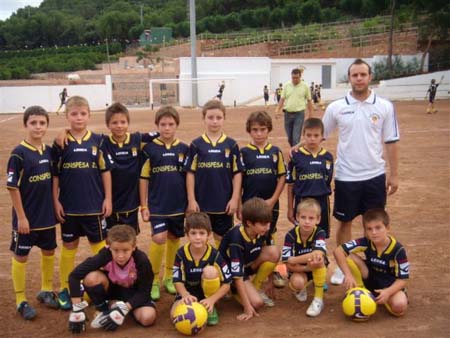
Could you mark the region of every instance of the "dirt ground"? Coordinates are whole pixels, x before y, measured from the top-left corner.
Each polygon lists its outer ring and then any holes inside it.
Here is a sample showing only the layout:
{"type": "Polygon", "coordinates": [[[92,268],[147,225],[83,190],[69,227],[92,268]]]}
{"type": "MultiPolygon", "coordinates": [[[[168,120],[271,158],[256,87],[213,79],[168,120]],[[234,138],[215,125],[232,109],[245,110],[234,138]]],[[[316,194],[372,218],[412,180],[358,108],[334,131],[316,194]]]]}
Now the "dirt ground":
{"type": "MultiPolygon", "coordinates": [[[[295,337],[299,336],[318,337],[397,337],[413,335],[417,337],[448,337],[448,323],[450,312],[449,232],[450,122],[450,101],[437,101],[439,113],[431,115],[425,114],[426,102],[395,102],[400,122],[399,165],[400,186],[398,192],[388,199],[388,209],[392,218],[392,232],[405,247],[411,264],[408,290],[410,306],[405,317],[398,319],[391,317],[383,307],[366,323],[354,323],[345,318],[341,310],[341,305],[344,289],[339,286],[331,286],[325,297],[325,309],[319,317],[314,319],[306,317],[305,312],[309,302],[304,304],[298,303],[287,288],[276,291],[276,307],[260,310],[260,316],[247,322],[238,322],[235,318],[240,312],[240,306],[232,299],[219,302],[220,325],[206,329],[200,336],[205,337],[295,337]]],[[[24,322],[16,312],[10,272],[11,254],[9,250],[11,213],[7,189],[1,189],[0,195],[0,300],[2,307],[0,314],[0,337],[71,337],[67,329],[68,312],[45,309],[36,302],[35,296],[40,287],[39,254],[36,248],[31,251],[27,271],[27,296],[38,312],[38,316],[32,322],[24,322]]],[[[157,306],[159,316],[155,325],[150,328],[139,327],[130,319],[115,333],[107,333],[88,328],[85,337],[175,337],[180,336],[170,322],[169,313],[172,297],[162,291],[162,297],[157,306]]],[[[3,140],[0,152],[0,181],[5,182],[6,164],[10,151],[25,137],[20,115],[0,115],[0,130],[3,140]]],[[[244,146],[249,140],[245,131],[244,122],[248,114],[257,107],[228,109],[225,132],[244,146]]],[[[199,110],[180,109],[182,122],[178,134],[181,139],[187,142],[199,135],[203,128],[199,110]]],[[[131,130],[153,130],[154,112],[147,110],[132,111],[131,130]]],[[[283,128],[282,119],[276,119],[271,137],[272,143],[288,150],[283,128]]],[[[277,238],[280,246],[286,232],[291,226],[287,221],[285,209],[286,198],[283,192],[277,238]]],[[[64,116],[52,116],[45,142],[50,143],[55,135],[66,123],[64,116]]],[[[150,241],[149,223],[140,225],[142,230],[138,243],[140,248],[147,252],[150,241]]],[[[103,113],[99,112],[92,115],[90,129],[97,132],[105,132],[103,113]]],[[[86,240],[82,240],[77,257],[78,263],[90,253],[86,240]]],[[[330,257],[334,247],[336,221],[332,219],[332,236],[329,242],[330,257]]],[[[336,134],[323,145],[335,154],[336,134]]],[[[354,225],[354,235],[362,235],[359,218],[354,225]]],[[[55,289],[59,286],[56,266],[55,271],[55,289]]]]}

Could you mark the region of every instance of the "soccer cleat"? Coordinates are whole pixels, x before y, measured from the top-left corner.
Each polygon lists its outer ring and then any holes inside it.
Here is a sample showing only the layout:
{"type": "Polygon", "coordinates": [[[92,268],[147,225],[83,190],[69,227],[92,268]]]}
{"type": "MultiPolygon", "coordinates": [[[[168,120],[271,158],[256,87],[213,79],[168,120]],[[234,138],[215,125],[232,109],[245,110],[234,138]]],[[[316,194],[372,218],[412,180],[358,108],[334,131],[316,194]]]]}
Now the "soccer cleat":
{"type": "Polygon", "coordinates": [[[50,308],[57,309],[59,308],[59,305],[58,298],[53,291],[40,291],[37,296],[37,300],[45,305],[50,308]]]}
{"type": "Polygon", "coordinates": [[[336,285],[341,285],[344,281],[345,276],[344,275],[342,271],[339,267],[336,267],[332,276],[331,277],[330,282],[331,280],[331,284],[336,285]]]}
{"type": "Polygon", "coordinates": [[[153,285],[152,283],[151,294],[151,299],[155,301],[158,301],[160,298],[160,287],[159,283],[154,283],[153,285]]]}
{"type": "Polygon", "coordinates": [[[171,278],[167,278],[169,279],[165,279],[163,283],[164,283],[164,286],[167,292],[172,295],[176,294],[176,290],[174,286],[173,281],[171,278]]]}
{"type": "Polygon", "coordinates": [[[262,299],[265,305],[266,306],[271,307],[275,306],[275,304],[273,300],[269,297],[267,295],[264,291],[260,290],[258,290],[258,292],[262,299]]]}
{"type": "Polygon", "coordinates": [[[286,281],[277,270],[273,274],[273,285],[278,288],[282,288],[286,286],[287,282],[286,281]]]}
{"type": "Polygon", "coordinates": [[[307,298],[308,298],[307,289],[305,286],[301,291],[297,292],[294,292],[294,295],[296,299],[300,302],[306,302],[307,298]]]}
{"type": "Polygon", "coordinates": [[[213,309],[211,313],[208,313],[207,321],[207,325],[210,326],[214,326],[218,324],[219,322],[219,316],[217,311],[215,307],[213,307],[213,309]]]}
{"type": "Polygon", "coordinates": [[[324,305],[323,300],[318,298],[314,298],[307,310],[306,313],[307,316],[313,317],[317,317],[322,311],[324,307],[324,305]]]}
{"type": "Polygon", "coordinates": [[[72,305],[70,296],[67,288],[64,289],[58,293],[58,297],[59,307],[63,310],[67,311],[72,309],[72,305]]]}
{"type": "Polygon", "coordinates": [[[327,283],[324,283],[323,288],[324,292],[327,292],[329,289],[329,287],[327,283]]]}
{"type": "Polygon", "coordinates": [[[17,310],[20,314],[25,320],[31,320],[35,318],[36,316],[36,310],[26,301],[22,301],[24,302],[21,302],[17,309],[17,310]]]}
{"type": "Polygon", "coordinates": [[[103,311],[96,311],[94,315],[94,319],[91,322],[90,327],[96,329],[101,328],[103,327],[101,323],[105,317],[106,318],[109,315],[109,311],[101,312],[103,311]]]}

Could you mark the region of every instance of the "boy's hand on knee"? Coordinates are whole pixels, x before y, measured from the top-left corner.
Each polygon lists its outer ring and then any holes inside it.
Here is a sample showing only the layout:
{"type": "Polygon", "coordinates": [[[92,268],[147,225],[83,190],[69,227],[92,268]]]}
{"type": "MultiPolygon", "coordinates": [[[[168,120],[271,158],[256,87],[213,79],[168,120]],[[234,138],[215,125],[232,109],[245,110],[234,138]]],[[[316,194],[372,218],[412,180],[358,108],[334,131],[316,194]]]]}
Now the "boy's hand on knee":
{"type": "Polygon", "coordinates": [[[386,304],[391,296],[387,289],[377,289],[375,290],[374,291],[379,294],[378,295],[375,300],[377,304],[386,304]]]}

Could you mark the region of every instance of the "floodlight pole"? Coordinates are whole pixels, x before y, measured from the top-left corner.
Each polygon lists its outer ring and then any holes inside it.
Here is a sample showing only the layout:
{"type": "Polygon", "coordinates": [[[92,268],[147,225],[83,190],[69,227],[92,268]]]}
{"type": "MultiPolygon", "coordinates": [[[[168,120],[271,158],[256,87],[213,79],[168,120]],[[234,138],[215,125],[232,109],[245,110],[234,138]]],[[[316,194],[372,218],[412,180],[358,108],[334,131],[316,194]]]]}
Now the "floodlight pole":
{"type": "MultiPolygon", "coordinates": [[[[189,0],[190,12],[190,28],[191,50],[191,78],[193,79],[197,79],[197,72],[196,49],[196,17],[195,4],[195,0],[189,0]]],[[[197,107],[198,105],[198,99],[197,84],[195,80],[192,80],[192,106],[197,107]]]]}

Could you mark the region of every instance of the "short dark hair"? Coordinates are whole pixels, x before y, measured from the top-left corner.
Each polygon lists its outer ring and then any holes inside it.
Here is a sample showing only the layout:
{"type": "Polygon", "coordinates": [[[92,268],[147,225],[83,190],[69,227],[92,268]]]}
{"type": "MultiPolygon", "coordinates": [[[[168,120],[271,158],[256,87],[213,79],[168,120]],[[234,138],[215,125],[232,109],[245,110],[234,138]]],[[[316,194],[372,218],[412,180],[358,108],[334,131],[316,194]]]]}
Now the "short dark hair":
{"type": "Polygon", "coordinates": [[[155,117],[155,124],[158,125],[160,121],[163,117],[172,117],[175,121],[177,125],[177,127],[180,123],[180,119],[179,115],[177,111],[174,107],[170,106],[163,106],[156,112],[155,117]]]}
{"type": "Polygon", "coordinates": [[[303,133],[305,133],[306,129],[320,128],[322,135],[324,134],[324,126],[322,120],[318,118],[309,118],[305,120],[303,127],[303,133]]]}
{"type": "Polygon", "coordinates": [[[272,222],[272,211],[264,199],[257,197],[255,197],[250,199],[243,203],[242,210],[242,222],[244,226],[248,226],[247,222],[255,223],[258,222],[272,222]]]}
{"type": "Polygon", "coordinates": [[[361,65],[363,64],[367,66],[368,67],[369,75],[372,74],[372,70],[370,65],[367,62],[360,58],[356,58],[348,68],[348,76],[350,76],[350,71],[352,66],[355,65],[361,65]]]}
{"type": "Polygon", "coordinates": [[[105,113],[105,121],[107,125],[108,125],[113,115],[118,114],[123,114],[125,115],[128,122],[129,124],[130,120],[130,117],[128,109],[122,103],[118,102],[111,104],[106,110],[105,113]]]}
{"type": "Polygon", "coordinates": [[[390,218],[387,212],[382,208],[374,208],[366,211],[363,215],[362,219],[364,227],[370,222],[375,221],[381,221],[385,226],[389,226],[390,222],[390,218]]]}
{"type": "Polygon", "coordinates": [[[189,234],[187,233],[192,229],[202,229],[206,230],[209,235],[212,231],[211,222],[209,217],[206,213],[202,212],[193,212],[186,217],[185,226],[185,234],[189,234]]]}
{"type": "Polygon", "coordinates": [[[205,103],[205,104],[202,109],[202,115],[204,119],[206,115],[206,112],[209,110],[218,109],[222,111],[224,115],[224,119],[225,118],[226,110],[225,106],[223,104],[220,100],[214,99],[212,99],[205,103]]]}
{"type": "Polygon", "coordinates": [[[291,72],[291,75],[300,75],[302,74],[302,70],[298,68],[294,68],[291,72]]]}
{"type": "Polygon", "coordinates": [[[26,109],[23,116],[23,122],[25,127],[26,125],[28,120],[32,115],[41,116],[45,116],[47,121],[47,126],[49,123],[49,117],[48,113],[43,107],[35,105],[36,106],[31,106],[26,109]]]}
{"type": "Polygon", "coordinates": [[[256,111],[251,113],[247,119],[246,124],[246,131],[249,133],[251,129],[252,124],[258,124],[262,126],[266,126],[268,128],[269,132],[272,131],[273,126],[272,124],[272,120],[269,114],[265,111],[256,111]]]}
{"type": "Polygon", "coordinates": [[[130,242],[134,247],[136,244],[136,233],[134,229],[129,225],[123,224],[117,224],[119,225],[115,225],[109,230],[108,231],[106,241],[108,245],[111,245],[111,243],[116,242],[123,243],[130,242]]]}

